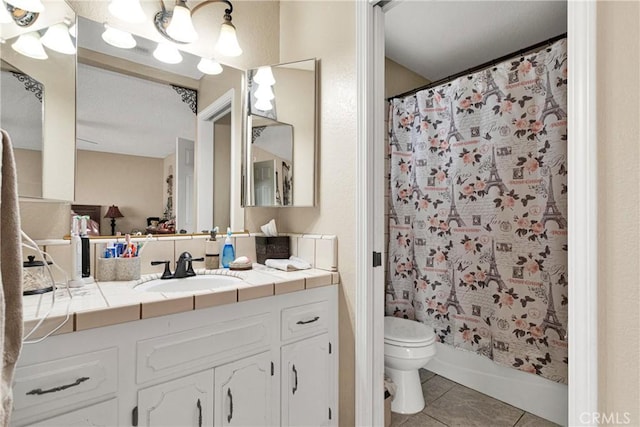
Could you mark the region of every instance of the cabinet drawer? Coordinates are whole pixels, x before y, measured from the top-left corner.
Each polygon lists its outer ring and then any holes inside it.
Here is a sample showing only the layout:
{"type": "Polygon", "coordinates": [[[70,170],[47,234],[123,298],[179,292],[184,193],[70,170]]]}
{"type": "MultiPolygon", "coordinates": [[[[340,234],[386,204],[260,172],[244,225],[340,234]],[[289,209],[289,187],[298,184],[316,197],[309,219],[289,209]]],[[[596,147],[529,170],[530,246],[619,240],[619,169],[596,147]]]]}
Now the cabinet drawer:
{"type": "Polygon", "coordinates": [[[118,424],[117,415],[118,407],[116,397],[107,401],[86,407],[30,425],[29,427],[71,426],[78,427],[84,426],[103,427],[115,426],[118,424]]]}
{"type": "Polygon", "coordinates": [[[301,338],[315,334],[327,331],[328,325],[328,301],[324,300],[317,302],[294,307],[286,308],[282,310],[281,336],[283,341],[287,341],[291,339],[301,338]]]}
{"type": "Polygon", "coordinates": [[[14,398],[14,408],[17,417],[24,411],[25,416],[31,407],[41,413],[112,393],[117,392],[118,365],[118,354],[116,346],[108,349],[16,368],[13,392],[14,398]]]}
{"type": "Polygon", "coordinates": [[[272,316],[267,313],[217,323],[206,327],[194,329],[178,333],[140,341],[137,344],[137,382],[142,383],[152,379],[179,373],[185,373],[203,367],[212,366],[219,361],[225,361],[233,357],[243,357],[268,347],[271,341],[272,316]]]}

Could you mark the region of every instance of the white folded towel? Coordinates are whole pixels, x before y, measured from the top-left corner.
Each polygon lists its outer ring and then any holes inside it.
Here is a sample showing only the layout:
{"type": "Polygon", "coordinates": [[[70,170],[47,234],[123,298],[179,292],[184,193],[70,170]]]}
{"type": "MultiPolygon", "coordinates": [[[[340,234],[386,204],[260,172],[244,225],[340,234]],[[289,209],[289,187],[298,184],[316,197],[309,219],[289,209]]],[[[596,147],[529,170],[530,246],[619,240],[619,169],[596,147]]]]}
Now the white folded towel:
{"type": "Polygon", "coordinates": [[[311,269],[311,264],[300,258],[292,256],[288,259],[267,259],[264,264],[269,267],[285,271],[294,271],[307,269],[311,269]]]}

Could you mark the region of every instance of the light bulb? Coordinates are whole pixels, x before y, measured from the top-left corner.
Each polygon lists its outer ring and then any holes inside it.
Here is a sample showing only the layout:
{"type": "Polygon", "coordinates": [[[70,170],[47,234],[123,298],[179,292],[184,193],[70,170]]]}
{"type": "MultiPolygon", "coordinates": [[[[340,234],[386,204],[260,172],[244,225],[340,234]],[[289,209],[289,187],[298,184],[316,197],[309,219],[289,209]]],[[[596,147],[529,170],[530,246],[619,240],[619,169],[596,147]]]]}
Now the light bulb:
{"type": "Polygon", "coordinates": [[[235,27],[229,22],[224,22],[221,26],[220,32],[218,40],[216,44],[216,50],[223,55],[227,56],[232,57],[238,56],[242,54],[242,50],[239,45],[237,39],[235,27]]]}
{"type": "Polygon", "coordinates": [[[205,58],[201,58],[197,66],[198,70],[205,74],[212,75],[216,75],[222,73],[223,70],[221,65],[216,61],[212,59],[205,58]]]}
{"type": "Polygon", "coordinates": [[[108,7],[109,12],[115,17],[125,22],[132,23],[141,23],[146,20],[146,16],[142,8],[139,0],[112,0],[108,7]]]}
{"type": "Polygon", "coordinates": [[[29,32],[19,36],[17,40],[12,44],[12,48],[17,52],[28,57],[35,59],[43,60],[49,58],[45,51],[40,40],[40,35],[36,32],[29,32]]]}
{"type": "Polygon", "coordinates": [[[171,21],[166,29],[166,33],[172,38],[177,41],[186,43],[190,43],[194,42],[198,39],[198,35],[193,25],[190,11],[185,5],[176,4],[173,10],[171,21]]]}
{"type": "Polygon", "coordinates": [[[257,110],[264,111],[270,111],[273,107],[271,101],[263,99],[258,99],[256,103],[254,105],[257,110]]]}
{"type": "Polygon", "coordinates": [[[76,53],[76,49],[71,39],[67,26],[62,23],[58,23],[49,27],[44,35],[41,39],[43,45],[50,49],[63,54],[71,55],[76,53]]]}
{"type": "Polygon", "coordinates": [[[253,78],[254,81],[260,85],[266,85],[271,86],[275,84],[275,80],[270,66],[263,66],[259,67],[253,78]]]}
{"type": "Polygon", "coordinates": [[[4,3],[0,0],[0,24],[4,24],[13,23],[14,21],[11,15],[6,8],[4,3]]]}
{"type": "Polygon", "coordinates": [[[255,91],[255,95],[256,99],[263,99],[269,101],[273,100],[275,97],[274,93],[271,87],[272,86],[267,85],[259,84],[257,90],[255,91]]]}
{"type": "Polygon", "coordinates": [[[105,24],[105,30],[102,35],[102,39],[107,43],[115,47],[126,49],[130,49],[136,46],[136,41],[133,36],[129,33],[109,26],[105,24]]]}
{"type": "Polygon", "coordinates": [[[155,50],[154,49],[153,55],[156,59],[162,62],[169,64],[176,64],[181,62],[183,58],[178,49],[174,46],[168,43],[160,42],[155,50]]]}
{"type": "Polygon", "coordinates": [[[44,6],[40,0],[7,0],[6,2],[16,8],[29,12],[40,13],[44,12],[44,6]]]}

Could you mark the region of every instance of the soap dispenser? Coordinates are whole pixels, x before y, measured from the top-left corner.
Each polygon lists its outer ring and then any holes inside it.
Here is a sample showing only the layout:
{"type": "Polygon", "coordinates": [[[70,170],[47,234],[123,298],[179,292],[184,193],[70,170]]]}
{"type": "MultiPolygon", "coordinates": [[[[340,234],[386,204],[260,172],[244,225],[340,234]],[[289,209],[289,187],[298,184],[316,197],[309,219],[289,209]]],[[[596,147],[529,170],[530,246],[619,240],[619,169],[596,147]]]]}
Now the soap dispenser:
{"type": "Polygon", "coordinates": [[[235,257],[235,252],[231,238],[231,230],[228,226],[227,232],[227,236],[225,240],[225,244],[223,248],[222,257],[222,266],[225,268],[229,268],[229,264],[234,261],[235,257]]]}
{"type": "Polygon", "coordinates": [[[218,231],[218,227],[216,227],[210,231],[210,238],[205,243],[205,268],[209,270],[215,269],[219,269],[219,245],[216,239],[216,235],[218,231]]]}

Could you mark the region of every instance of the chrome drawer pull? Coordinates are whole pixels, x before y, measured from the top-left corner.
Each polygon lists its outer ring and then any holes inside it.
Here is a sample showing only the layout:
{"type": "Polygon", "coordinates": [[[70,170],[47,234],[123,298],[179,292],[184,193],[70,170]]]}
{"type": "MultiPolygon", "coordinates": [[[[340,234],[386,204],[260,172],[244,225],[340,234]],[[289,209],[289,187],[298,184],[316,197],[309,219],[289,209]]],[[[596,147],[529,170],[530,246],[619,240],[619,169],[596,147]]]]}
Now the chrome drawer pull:
{"type": "Polygon", "coordinates": [[[310,320],[304,321],[301,320],[296,322],[296,324],[301,325],[312,323],[318,321],[320,317],[319,316],[315,316],[314,318],[310,320]]]}
{"type": "Polygon", "coordinates": [[[47,390],[43,390],[40,388],[32,390],[26,393],[26,395],[41,395],[65,390],[69,388],[77,386],[86,381],[90,379],[88,376],[79,378],[73,383],[52,388],[47,390]]]}

